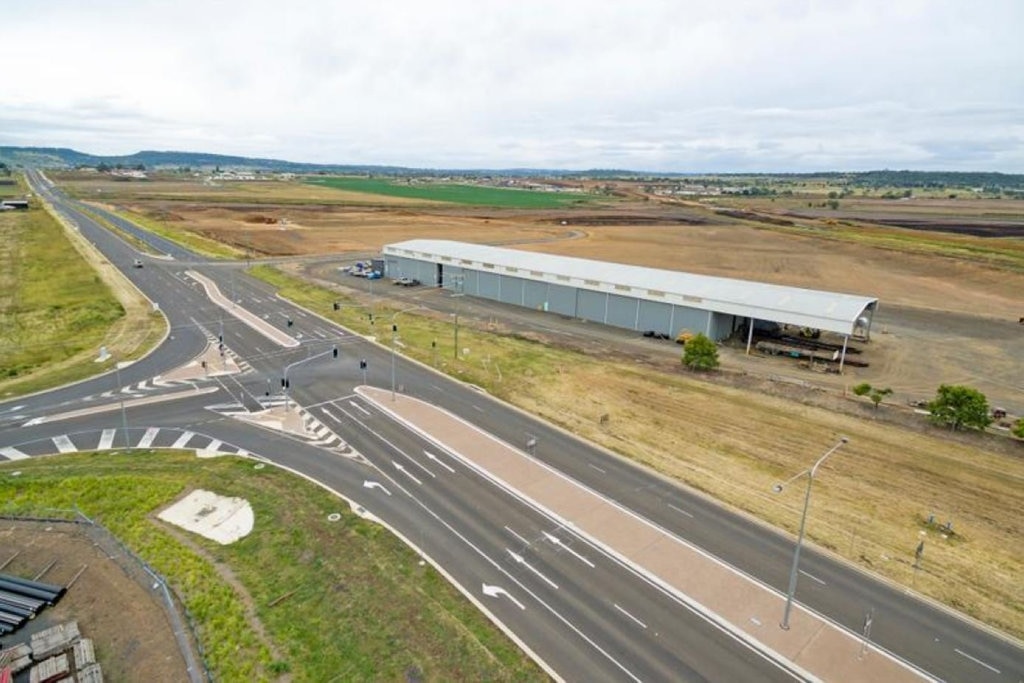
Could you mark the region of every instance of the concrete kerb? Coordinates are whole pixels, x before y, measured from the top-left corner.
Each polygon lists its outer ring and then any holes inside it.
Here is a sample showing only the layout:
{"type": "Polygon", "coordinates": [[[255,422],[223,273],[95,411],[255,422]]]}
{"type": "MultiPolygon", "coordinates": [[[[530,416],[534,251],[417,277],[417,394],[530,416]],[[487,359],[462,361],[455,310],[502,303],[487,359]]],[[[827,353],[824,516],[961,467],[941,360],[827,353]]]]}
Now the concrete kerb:
{"type": "MultiPolygon", "coordinates": [[[[804,547],[813,546],[815,551],[867,577],[884,583],[893,589],[912,595],[917,599],[945,612],[951,616],[962,619],[976,627],[1024,649],[1024,641],[996,629],[966,614],[959,612],[929,596],[920,593],[888,577],[872,572],[805,538],[804,547]]],[[[777,527],[742,509],[715,498],[709,494],[670,477],[630,458],[591,441],[587,441],[588,446],[601,451],[605,455],[637,468],[671,485],[685,487],[688,493],[698,496],[712,504],[723,508],[762,528],[767,532],[795,540],[795,535],[784,532],[777,527]]],[[[529,418],[543,421],[546,426],[574,439],[581,439],[577,435],[562,427],[541,418],[492,394],[483,388],[455,378],[414,358],[401,354],[406,362],[416,364],[422,369],[481,393],[504,407],[529,418]]],[[[309,313],[354,335],[359,336],[382,349],[390,352],[390,346],[378,342],[375,338],[361,335],[315,312],[304,309],[309,313]]],[[[842,629],[846,628],[814,610],[802,605],[803,610],[810,612],[842,629]]],[[[917,670],[912,664],[887,651],[876,647],[879,652],[895,659],[917,670]]],[[[760,580],[735,567],[729,566],[736,572],[760,584],[760,580]]],[[[761,585],[781,596],[779,591],[766,584],[761,585]]],[[[297,305],[277,294],[282,300],[297,305]]]]}
{"type": "MultiPolygon", "coordinates": [[[[554,680],[561,683],[565,682],[556,672],[494,614],[467,588],[463,586],[437,562],[421,548],[386,522],[366,511],[364,507],[323,483],[287,466],[276,463],[256,454],[237,456],[268,464],[299,477],[319,487],[325,491],[348,504],[354,513],[385,528],[426,561],[496,626],[554,680]],[[360,508],[365,513],[359,513],[360,508]]],[[[369,465],[400,490],[402,485],[383,471],[369,465]]]]}
{"type": "Polygon", "coordinates": [[[187,270],[184,274],[200,284],[203,288],[208,298],[216,305],[232,315],[242,322],[280,346],[292,348],[300,346],[300,342],[296,339],[267,323],[243,306],[230,306],[224,305],[231,300],[226,299],[220,291],[219,286],[212,280],[192,270],[187,270]]]}
{"type": "MultiPolygon", "coordinates": [[[[440,449],[455,456],[464,464],[482,477],[561,526],[567,528],[593,546],[598,548],[625,568],[673,597],[693,613],[701,617],[777,666],[804,680],[819,681],[815,676],[719,616],[715,612],[623,556],[619,552],[582,530],[575,524],[524,494],[453,449],[388,408],[385,403],[366,396],[367,392],[357,389],[357,393],[373,403],[382,411],[440,449]]],[[[655,528],[660,528],[618,504],[604,497],[545,464],[533,459],[539,465],[556,475],[611,503],[618,509],[655,528]]],[[[494,436],[478,430],[478,432],[510,449],[519,450],[494,436]]],[[[710,558],[704,551],[680,539],[675,540],[710,558]]],[[[733,571],[737,571],[727,565],[723,565],[733,571]]]]}
{"type": "MultiPolygon", "coordinates": [[[[563,522],[573,531],[646,580],[679,599],[685,605],[734,637],[779,664],[785,664],[788,670],[798,671],[801,676],[815,678],[794,662],[817,636],[812,637],[791,657],[784,657],[754,634],[739,631],[740,627],[727,620],[651,572],[643,566],[595,538],[587,531],[522,493],[513,486],[484,470],[462,454],[387,408],[387,402],[383,397],[374,401],[380,410],[391,415],[446,451],[454,455],[479,474],[554,520],[563,522]]],[[[557,476],[564,481],[578,487],[616,510],[623,512],[681,547],[714,564],[719,569],[726,569],[755,590],[761,590],[779,600],[783,599],[780,593],[704,552],[655,524],[597,493],[544,463],[540,462],[494,436],[480,430],[457,416],[445,414],[473,431],[497,442],[522,458],[557,476]]],[[[872,643],[863,641],[861,637],[817,612],[798,604],[798,609],[808,615],[810,625],[820,624],[814,631],[826,636],[825,628],[846,643],[861,643],[871,651],[876,652],[906,674],[919,678],[928,678],[926,674],[903,659],[872,643]]],[[[862,670],[862,676],[870,676],[870,671],[862,670]]],[[[362,396],[374,392],[359,391],[362,396]]],[[[428,405],[431,410],[447,413],[428,405]]],[[[418,400],[403,396],[403,400],[418,400]]]]}

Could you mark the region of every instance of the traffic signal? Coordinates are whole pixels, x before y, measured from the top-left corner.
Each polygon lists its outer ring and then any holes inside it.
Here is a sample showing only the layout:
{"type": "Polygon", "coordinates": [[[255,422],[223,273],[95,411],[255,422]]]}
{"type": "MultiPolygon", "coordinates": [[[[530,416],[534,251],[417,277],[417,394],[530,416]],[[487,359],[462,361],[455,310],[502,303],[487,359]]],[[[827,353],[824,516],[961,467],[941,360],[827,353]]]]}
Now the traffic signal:
{"type": "Polygon", "coordinates": [[[366,370],[367,366],[367,362],[365,359],[361,359],[360,362],[360,369],[366,370]]]}
{"type": "Polygon", "coordinates": [[[204,360],[202,360],[201,363],[201,367],[205,370],[207,367],[207,362],[204,360]]]}
{"type": "Polygon", "coordinates": [[[333,359],[338,357],[338,349],[335,345],[332,350],[333,359]]]}
{"type": "Polygon", "coordinates": [[[336,311],[340,310],[340,305],[338,302],[334,302],[333,305],[333,310],[336,311]]]}
{"type": "Polygon", "coordinates": [[[286,389],[289,388],[290,382],[288,379],[282,377],[281,382],[281,386],[286,389]]]}
{"type": "Polygon", "coordinates": [[[287,327],[289,327],[289,328],[293,326],[293,322],[289,317],[287,320],[287,327]]]}

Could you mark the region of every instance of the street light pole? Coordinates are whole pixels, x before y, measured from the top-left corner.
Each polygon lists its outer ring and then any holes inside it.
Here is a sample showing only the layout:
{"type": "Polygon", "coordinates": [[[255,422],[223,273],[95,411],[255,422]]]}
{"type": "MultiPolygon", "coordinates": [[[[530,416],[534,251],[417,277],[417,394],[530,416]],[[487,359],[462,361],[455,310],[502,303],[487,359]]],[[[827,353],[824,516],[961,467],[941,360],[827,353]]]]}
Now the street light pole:
{"type": "Polygon", "coordinates": [[[780,627],[785,630],[790,630],[789,620],[798,580],[798,571],[800,554],[805,532],[805,528],[814,477],[819,466],[830,456],[849,440],[845,437],[841,437],[839,442],[837,443],[817,460],[812,467],[799,473],[782,484],[777,484],[773,487],[774,493],[780,493],[790,483],[806,474],[808,478],[797,543],[795,549],[789,580],[789,584],[784,612],[780,627]]]}

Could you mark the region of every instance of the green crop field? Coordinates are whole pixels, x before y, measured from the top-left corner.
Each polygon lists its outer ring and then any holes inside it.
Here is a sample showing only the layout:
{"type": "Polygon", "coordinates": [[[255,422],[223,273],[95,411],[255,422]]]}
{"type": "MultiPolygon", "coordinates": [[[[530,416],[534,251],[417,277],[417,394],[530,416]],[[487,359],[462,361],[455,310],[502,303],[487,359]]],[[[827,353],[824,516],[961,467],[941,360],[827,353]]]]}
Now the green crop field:
{"type": "Polygon", "coordinates": [[[531,208],[538,209],[566,207],[591,201],[589,197],[576,193],[562,193],[498,188],[474,185],[421,183],[412,185],[399,181],[369,178],[336,177],[308,178],[308,183],[347,191],[467,205],[507,208],[531,208]]]}

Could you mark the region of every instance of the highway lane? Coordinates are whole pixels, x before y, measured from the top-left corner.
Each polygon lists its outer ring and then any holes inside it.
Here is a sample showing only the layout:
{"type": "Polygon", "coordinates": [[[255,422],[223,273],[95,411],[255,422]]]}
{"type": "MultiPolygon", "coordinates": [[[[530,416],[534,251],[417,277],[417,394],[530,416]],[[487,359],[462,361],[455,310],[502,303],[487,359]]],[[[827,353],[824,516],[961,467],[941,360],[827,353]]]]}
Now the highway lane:
{"type": "MultiPolygon", "coordinates": [[[[784,588],[792,551],[792,541],[723,510],[711,502],[601,452],[539,422],[399,359],[397,376],[407,392],[443,405],[513,444],[523,444],[527,433],[539,437],[537,455],[594,489],[605,491],[610,497],[780,590],[784,588]]],[[[824,581],[827,588],[812,580],[802,580],[797,598],[858,632],[867,609],[875,609],[873,636],[876,641],[946,680],[1017,680],[1022,677],[1020,648],[904,593],[814,552],[805,553],[802,569],[824,581]]],[[[371,364],[371,383],[388,387],[390,378],[381,376],[381,367],[389,368],[390,356],[386,349],[354,342],[345,372],[347,381],[354,381],[353,357],[367,357],[371,364]]],[[[286,316],[291,312],[300,328],[308,325],[324,330],[322,322],[300,316],[294,308],[275,298],[259,302],[269,311],[286,316]]],[[[286,357],[299,357],[293,353],[272,356],[274,363],[253,362],[269,377],[286,357]]],[[[298,389],[302,401],[315,402],[318,396],[338,395],[315,387],[298,389]]],[[[266,287],[246,283],[246,277],[236,275],[236,287],[266,296],[266,287]]],[[[237,344],[261,344],[247,329],[239,329],[237,344]]],[[[223,268],[210,275],[224,280],[223,268]]],[[[305,385],[306,375],[295,375],[305,385]]]]}

